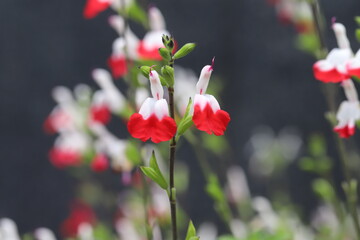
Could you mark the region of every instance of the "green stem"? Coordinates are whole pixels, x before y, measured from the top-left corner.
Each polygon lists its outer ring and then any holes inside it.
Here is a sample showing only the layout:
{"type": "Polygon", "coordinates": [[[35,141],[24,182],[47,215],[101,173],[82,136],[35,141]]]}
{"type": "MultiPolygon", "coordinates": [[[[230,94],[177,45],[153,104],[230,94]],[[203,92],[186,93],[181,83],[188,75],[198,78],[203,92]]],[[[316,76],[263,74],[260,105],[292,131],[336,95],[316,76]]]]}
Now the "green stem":
{"type": "Polygon", "coordinates": [[[148,221],[149,219],[148,210],[147,212],[148,201],[149,191],[148,186],[146,182],[144,174],[140,174],[143,188],[142,191],[142,197],[144,209],[145,223],[146,234],[147,238],[145,239],[150,240],[152,239],[152,234],[150,226],[148,221]]]}
{"type": "MultiPolygon", "coordinates": [[[[176,136],[174,136],[171,141],[170,144],[170,170],[169,174],[170,184],[169,199],[171,211],[172,232],[173,240],[177,240],[177,234],[176,203],[176,197],[175,190],[174,175],[175,163],[176,141],[176,136]]],[[[174,119],[175,117],[174,96],[174,90],[173,86],[168,88],[169,96],[170,117],[174,119]]]]}

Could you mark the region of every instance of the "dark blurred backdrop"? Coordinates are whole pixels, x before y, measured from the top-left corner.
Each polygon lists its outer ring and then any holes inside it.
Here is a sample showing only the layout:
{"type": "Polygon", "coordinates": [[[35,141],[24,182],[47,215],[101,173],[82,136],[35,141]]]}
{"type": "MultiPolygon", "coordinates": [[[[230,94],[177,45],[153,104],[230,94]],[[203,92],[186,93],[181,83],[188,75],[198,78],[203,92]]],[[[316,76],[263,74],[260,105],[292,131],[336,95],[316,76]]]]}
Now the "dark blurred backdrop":
{"type": "MultiPolygon", "coordinates": [[[[117,34],[108,26],[107,19],[112,13],[110,9],[92,20],[83,20],[82,11],[86,0],[0,0],[0,190],[0,217],[9,217],[17,222],[21,232],[30,231],[39,226],[45,226],[57,230],[60,222],[66,217],[69,202],[73,195],[73,180],[68,174],[53,167],[48,161],[47,153],[54,139],[44,134],[42,128],[43,121],[55,104],[50,95],[52,88],[58,85],[64,85],[72,88],[79,83],[86,83],[95,87],[90,74],[92,69],[98,67],[106,67],[106,59],[111,51],[111,45],[117,34]]],[[[202,66],[209,63],[213,56],[216,56],[215,73],[224,79],[223,108],[230,112],[232,119],[227,134],[235,151],[233,161],[243,166],[247,164],[244,152],[244,146],[254,128],[259,125],[267,125],[277,131],[286,126],[294,126],[300,130],[304,139],[312,132],[323,132],[329,135],[329,128],[323,118],[326,107],[319,87],[320,83],[314,80],[312,73],[313,57],[296,49],[294,45],[294,31],[292,27],[279,24],[274,9],[263,0],[197,0],[154,0],[166,18],[169,31],[173,34],[180,44],[191,42],[199,43],[197,49],[188,57],[177,62],[199,73],[202,66]]],[[[355,26],[353,18],[360,11],[360,2],[353,0],[323,0],[327,23],[333,15],[348,27],[348,31],[354,50],[360,45],[354,41],[353,33],[355,26]]],[[[295,198],[299,203],[309,206],[315,198],[301,194],[304,190],[308,189],[309,181],[306,176],[294,170],[297,179],[293,181],[295,198]]],[[[202,204],[203,198],[197,198],[196,194],[190,194],[195,203],[190,210],[195,219],[204,220],[209,217],[202,213],[211,207],[211,203],[202,204]]],[[[329,28],[328,43],[330,47],[335,47],[335,40],[329,28]]],[[[255,193],[261,194],[261,186],[252,185],[255,193]]],[[[202,181],[199,176],[193,181],[202,181]]],[[[193,171],[197,171],[197,166],[193,166],[193,171]]]]}

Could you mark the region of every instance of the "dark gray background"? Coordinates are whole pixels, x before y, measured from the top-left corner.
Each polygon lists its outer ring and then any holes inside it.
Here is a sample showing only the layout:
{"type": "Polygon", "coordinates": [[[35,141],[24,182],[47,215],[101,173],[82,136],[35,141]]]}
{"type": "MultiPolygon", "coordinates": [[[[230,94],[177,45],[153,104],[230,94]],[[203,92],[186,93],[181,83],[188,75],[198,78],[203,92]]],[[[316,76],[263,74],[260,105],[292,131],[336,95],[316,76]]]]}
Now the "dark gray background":
{"type": "MultiPolygon", "coordinates": [[[[42,130],[43,121],[55,104],[50,97],[50,91],[54,86],[61,85],[72,87],[81,82],[93,85],[90,74],[94,67],[104,67],[116,34],[107,24],[107,18],[111,13],[110,9],[93,20],[86,21],[81,17],[85,0],[0,0],[0,190],[0,217],[5,216],[14,219],[22,232],[41,226],[57,229],[60,221],[66,216],[68,203],[73,195],[74,180],[63,171],[56,169],[48,162],[47,153],[53,142],[53,138],[46,136],[42,130]]],[[[226,80],[222,106],[231,114],[232,119],[227,134],[234,148],[235,163],[245,165],[243,145],[249,137],[253,128],[261,124],[269,125],[277,131],[288,125],[300,128],[304,137],[313,132],[330,132],[323,118],[323,114],[326,109],[319,87],[320,83],[314,80],[312,74],[313,57],[294,49],[294,29],[290,26],[283,26],[277,22],[274,9],[263,0],[241,0],[237,1],[203,0],[196,1],[190,0],[159,0],[154,2],[162,11],[167,21],[168,28],[181,45],[187,42],[198,42],[197,50],[184,60],[179,60],[179,64],[199,72],[202,66],[209,63],[213,56],[216,56],[215,72],[226,80]]],[[[354,50],[359,46],[352,37],[355,27],[353,16],[359,14],[360,2],[353,0],[324,0],[327,23],[333,15],[339,20],[347,26],[354,50]]],[[[193,216],[200,220],[208,218],[203,214],[212,204],[203,204],[200,198],[190,209],[193,216]]],[[[301,196],[301,191],[296,191],[299,197],[297,201],[306,205],[312,204],[313,198],[301,196]]],[[[300,189],[306,189],[309,180],[299,178],[295,182],[300,189]]],[[[335,46],[334,38],[329,29],[329,46],[335,46]]]]}

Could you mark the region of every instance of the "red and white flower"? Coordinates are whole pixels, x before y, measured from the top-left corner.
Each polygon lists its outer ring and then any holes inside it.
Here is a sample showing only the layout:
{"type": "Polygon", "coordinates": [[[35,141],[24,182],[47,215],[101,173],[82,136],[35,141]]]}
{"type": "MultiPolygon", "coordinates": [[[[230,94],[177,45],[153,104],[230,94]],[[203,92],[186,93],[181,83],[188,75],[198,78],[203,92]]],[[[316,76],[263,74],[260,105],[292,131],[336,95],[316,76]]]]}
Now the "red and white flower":
{"type": "Polygon", "coordinates": [[[85,134],[81,132],[77,131],[71,131],[65,132],[60,134],[54,143],[54,147],[50,150],[49,157],[51,162],[55,167],[62,168],[73,166],[77,166],[81,164],[83,155],[90,147],[90,141],[89,137],[85,134]]]}
{"type": "Polygon", "coordinates": [[[326,83],[330,82],[335,83],[340,82],[344,80],[349,78],[349,76],[346,67],[347,62],[351,59],[352,53],[350,49],[342,49],[336,48],[331,50],[326,59],[320,60],[315,63],[313,67],[314,75],[316,79],[322,81],[326,83]]]}
{"type": "Polygon", "coordinates": [[[128,6],[133,1],[131,0],[87,0],[83,13],[84,18],[86,19],[90,19],[95,17],[100,13],[104,11],[110,7],[115,8],[113,9],[118,10],[128,6]]]}
{"type": "Polygon", "coordinates": [[[345,94],[347,98],[347,101],[343,101],[340,106],[336,118],[337,116],[338,123],[336,127],[335,125],[334,131],[338,133],[340,137],[344,138],[348,138],[355,134],[355,122],[360,119],[360,104],[358,100],[358,96],[355,88],[353,83],[351,79],[343,81],[342,85],[345,91],[345,94]]]}
{"type": "Polygon", "coordinates": [[[118,35],[124,38],[125,45],[127,58],[128,58],[132,60],[136,60],[138,59],[138,55],[137,50],[139,44],[139,40],[137,36],[133,33],[129,26],[125,24],[125,21],[121,16],[115,15],[109,17],[109,23],[112,28],[118,33],[118,35]]]}
{"type": "Polygon", "coordinates": [[[210,77],[213,70],[213,66],[207,65],[202,69],[199,80],[196,86],[196,92],[194,100],[194,106],[193,121],[195,125],[199,130],[207,132],[209,134],[213,133],[218,136],[223,135],[230,120],[229,114],[225,111],[221,110],[218,102],[215,97],[206,93],[210,77]]]}
{"type": "Polygon", "coordinates": [[[320,60],[315,63],[313,67],[315,78],[321,81],[326,82],[331,82],[335,83],[340,82],[349,78],[349,74],[347,68],[349,68],[348,63],[350,59],[351,59],[353,55],[352,51],[350,47],[349,41],[346,35],[346,29],[342,24],[338,23],[334,23],[332,27],[335,33],[337,41],[339,48],[335,48],[331,50],[326,59],[320,60]]]}
{"type": "Polygon", "coordinates": [[[90,108],[89,112],[90,118],[90,125],[93,121],[94,122],[102,124],[106,124],[110,121],[111,117],[111,114],[108,106],[106,102],[106,97],[103,91],[99,90],[94,93],[93,97],[93,101],[90,108]]]}
{"type": "Polygon", "coordinates": [[[127,141],[119,139],[108,131],[104,125],[98,124],[94,124],[90,125],[90,128],[97,137],[97,139],[94,144],[96,152],[99,154],[103,154],[109,157],[111,161],[111,165],[114,170],[124,172],[129,172],[133,169],[133,165],[126,155],[127,141]]]}
{"type": "Polygon", "coordinates": [[[338,123],[336,127],[335,126],[334,131],[338,133],[340,137],[344,138],[348,138],[353,135],[355,134],[355,121],[360,119],[360,109],[359,102],[357,101],[343,101],[340,106],[336,118],[337,116],[338,123]]]}
{"type": "Polygon", "coordinates": [[[169,118],[169,113],[167,101],[163,97],[164,92],[158,74],[155,70],[151,70],[149,75],[151,88],[152,98],[147,98],[142,105],[138,113],[133,114],[130,118],[128,124],[128,130],[134,138],[138,138],[143,141],[150,139],[155,143],[157,143],[170,140],[175,134],[177,129],[175,121],[170,116],[169,118]]]}
{"type": "Polygon", "coordinates": [[[121,37],[119,37],[114,41],[113,46],[113,50],[111,55],[108,59],[107,63],[111,70],[112,74],[114,78],[119,78],[127,74],[128,71],[126,57],[124,49],[125,49],[125,39],[121,37]]]}
{"type": "Polygon", "coordinates": [[[125,97],[122,94],[116,87],[113,82],[111,76],[109,72],[103,69],[95,69],[92,74],[93,78],[103,91],[105,95],[105,102],[112,112],[117,114],[121,112],[124,108],[126,103],[125,97]]]}
{"type": "Polygon", "coordinates": [[[149,16],[150,30],[139,43],[137,50],[138,55],[140,59],[147,60],[155,60],[159,61],[163,59],[162,58],[157,49],[164,47],[162,40],[162,35],[170,35],[166,28],[164,19],[159,9],[155,7],[151,7],[148,12],[149,16]]]}

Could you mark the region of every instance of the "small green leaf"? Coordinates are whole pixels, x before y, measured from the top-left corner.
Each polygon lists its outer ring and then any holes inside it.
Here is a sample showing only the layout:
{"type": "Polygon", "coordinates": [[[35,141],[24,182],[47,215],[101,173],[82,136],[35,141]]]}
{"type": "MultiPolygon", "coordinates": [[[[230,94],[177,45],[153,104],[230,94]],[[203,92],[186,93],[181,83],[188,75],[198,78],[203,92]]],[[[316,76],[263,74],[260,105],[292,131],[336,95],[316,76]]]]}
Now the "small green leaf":
{"type": "Polygon", "coordinates": [[[154,150],[152,153],[152,155],[150,161],[150,167],[155,170],[155,171],[159,177],[160,179],[161,177],[161,182],[164,182],[165,183],[163,188],[166,189],[167,189],[168,185],[158,165],[157,161],[154,150]]]}
{"type": "Polygon", "coordinates": [[[138,69],[140,69],[140,71],[144,77],[148,79],[149,77],[150,72],[151,68],[148,66],[142,66],[138,69]]]}
{"type": "Polygon", "coordinates": [[[356,23],[360,26],[360,16],[355,16],[354,19],[356,23]]]}
{"type": "Polygon", "coordinates": [[[131,5],[126,9],[127,13],[129,18],[141,24],[146,28],[148,27],[148,19],[146,14],[142,8],[138,5],[137,1],[132,1],[131,5]]]}
{"type": "Polygon", "coordinates": [[[159,74],[160,81],[162,85],[162,86],[169,87],[168,83],[164,77],[160,75],[159,74]]]}
{"type": "Polygon", "coordinates": [[[189,100],[184,116],[181,120],[178,126],[177,137],[181,136],[182,135],[193,125],[192,116],[191,114],[190,116],[190,111],[192,103],[192,99],[190,97],[189,100]]]}
{"type": "Polygon", "coordinates": [[[196,44],[194,43],[188,43],[186,44],[174,54],[174,59],[178,59],[183,57],[187,55],[191,52],[193,51],[196,46],[196,44]]]}
{"type": "Polygon", "coordinates": [[[158,49],[159,53],[164,60],[166,61],[170,61],[171,59],[171,55],[168,49],[164,48],[160,48],[158,49]]]}
{"type": "Polygon", "coordinates": [[[153,151],[150,161],[150,167],[146,167],[144,166],[140,167],[144,174],[155,182],[162,188],[165,190],[167,190],[168,186],[168,184],[165,179],[158,166],[156,158],[154,153],[153,151]]]}
{"type": "Polygon", "coordinates": [[[194,236],[195,238],[196,236],[196,230],[191,220],[190,220],[187,231],[186,239],[184,240],[192,240],[194,236]]]}
{"type": "Polygon", "coordinates": [[[358,42],[360,42],[360,29],[356,29],[355,32],[355,36],[358,42]]]}
{"type": "Polygon", "coordinates": [[[174,69],[170,66],[166,65],[162,67],[161,70],[162,75],[167,83],[167,86],[172,87],[173,87],[174,83],[174,69]]]}
{"type": "Polygon", "coordinates": [[[332,201],[330,200],[334,199],[335,193],[333,188],[329,182],[324,179],[317,179],[313,182],[312,186],[315,193],[317,194],[322,198],[327,201],[332,201]]]}

